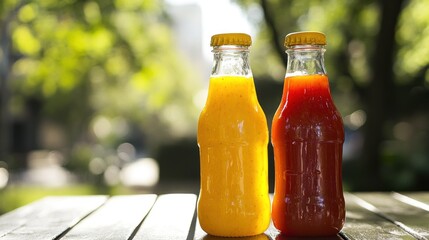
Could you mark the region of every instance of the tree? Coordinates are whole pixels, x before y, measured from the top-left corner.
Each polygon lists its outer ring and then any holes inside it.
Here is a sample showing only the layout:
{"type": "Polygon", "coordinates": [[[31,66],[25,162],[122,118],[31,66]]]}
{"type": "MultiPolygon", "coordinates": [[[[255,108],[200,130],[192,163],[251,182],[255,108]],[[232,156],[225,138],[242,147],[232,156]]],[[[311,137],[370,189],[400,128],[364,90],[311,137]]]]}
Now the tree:
{"type": "Polygon", "coordinates": [[[190,67],[181,57],[175,46],[169,24],[162,2],[157,0],[140,1],[68,0],[70,1],[32,0],[5,0],[0,3],[0,12],[2,47],[1,85],[3,93],[11,92],[14,94],[2,94],[1,137],[0,147],[3,155],[6,155],[7,143],[13,136],[5,130],[11,127],[11,117],[25,116],[29,100],[41,107],[36,117],[53,122],[63,130],[66,141],[65,151],[69,153],[82,143],[102,142],[105,146],[114,148],[132,134],[144,140],[149,139],[141,149],[151,152],[166,138],[192,133],[196,119],[197,112],[192,97],[198,83],[190,71],[190,67]]]}
{"type": "MultiPolygon", "coordinates": [[[[417,170],[422,154],[427,159],[428,152],[425,145],[419,144],[412,146],[403,142],[428,142],[427,125],[417,126],[406,123],[417,117],[428,119],[429,88],[425,78],[428,68],[429,58],[423,54],[429,52],[429,46],[423,44],[429,37],[426,30],[429,17],[421,12],[429,6],[428,1],[344,1],[331,0],[325,1],[274,1],[262,0],[258,1],[244,0],[238,2],[250,9],[256,4],[260,6],[263,18],[257,22],[262,27],[253,51],[275,54],[279,57],[277,63],[285,66],[286,60],[283,45],[284,36],[289,32],[305,30],[313,30],[325,32],[328,38],[328,51],[326,55],[326,61],[335,100],[344,117],[361,108],[366,115],[366,121],[363,127],[357,130],[364,135],[363,147],[360,155],[355,156],[359,168],[354,168],[355,179],[360,179],[351,184],[353,190],[383,190],[395,188],[422,188],[418,183],[429,171],[428,164],[417,170]],[[405,130],[401,127],[403,123],[411,128],[421,128],[427,134],[414,135],[406,139],[398,139],[397,133],[405,130]],[[411,147],[411,149],[389,147],[386,140],[411,147]],[[365,177],[361,179],[359,173],[366,172],[365,177]],[[394,165],[407,167],[392,167],[394,165]],[[271,39],[268,45],[267,38],[271,39]],[[258,46],[258,40],[262,44],[258,46]]],[[[277,69],[259,61],[261,53],[254,53],[259,57],[252,60],[255,75],[270,76],[275,79],[282,80],[277,71],[269,72],[264,69],[277,69]]],[[[354,178],[344,176],[349,180],[354,178]]]]}

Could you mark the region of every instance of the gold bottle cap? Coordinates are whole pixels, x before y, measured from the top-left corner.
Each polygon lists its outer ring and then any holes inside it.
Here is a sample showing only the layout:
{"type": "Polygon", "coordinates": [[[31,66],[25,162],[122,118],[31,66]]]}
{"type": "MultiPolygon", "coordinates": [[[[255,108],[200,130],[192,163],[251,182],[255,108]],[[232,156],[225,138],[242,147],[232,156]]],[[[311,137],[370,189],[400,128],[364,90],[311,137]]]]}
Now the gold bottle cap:
{"type": "Polygon", "coordinates": [[[296,32],[286,35],[284,43],[284,46],[287,47],[298,45],[326,45],[326,38],[325,34],[321,32],[309,31],[305,31],[301,32],[296,32]]]}
{"type": "Polygon", "coordinates": [[[251,37],[250,35],[242,33],[226,33],[222,34],[217,34],[212,36],[210,46],[231,45],[250,46],[252,42],[251,37]]]}

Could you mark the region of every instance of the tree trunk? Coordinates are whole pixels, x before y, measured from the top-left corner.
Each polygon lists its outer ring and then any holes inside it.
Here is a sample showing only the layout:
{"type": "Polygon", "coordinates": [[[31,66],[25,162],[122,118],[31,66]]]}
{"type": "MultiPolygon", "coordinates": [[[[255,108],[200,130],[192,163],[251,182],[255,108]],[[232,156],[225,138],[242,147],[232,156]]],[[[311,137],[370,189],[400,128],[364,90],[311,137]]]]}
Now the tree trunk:
{"type": "Polygon", "coordinates": [[[9,103],[9,94],[8,79],[10,66],[9,61],[9,50],[10,40],[8,32],[8,25],[6,21],[2,21],[0,24],[0,49],[1,53],[0,66],[0,161],[6,161],[8,157],[10,149],[10,136],[11,138],[10,129],[10,124],[9,103]]]}
{"type": "Polygon", "coordinates": [[[265,21],[271,33],[271,38],[275,51],[278,55],[285,69],[287,66],[287,57],[285,53],[284,54],[285,50],[282,43],[279,39],[281,39],[281,37],[277,29],[274,19],[272,18],[272,14],[269,9],[268,5],[267,0],[260,0],[260,4],[262,8],[265,21]]]}
{"type": "Polygon", "coordinates": [[[379,4],[381,12],[380,30],[377,36],[374,54],[372,58],[372,76],[371,83],[368,90],[367,115],[367,121],[365,127],[365,135],[362,164],[365,175],[362,179],[362,185],[356,190],[386,190],[386,186],[383,182],[381,174],[382,158],[383,129],[391,113],[392,106],[395,106],[394,99],[395,86],[393,76],[393,61],[396,44],[395,37],[398,19],[402,9],[403,0],[380,0],[379,4]]]}
{"type": "Polygon", "coordinates": [[[11,42],[9,28],[10,23],[16,16],[19,10],[24,6],[27,1],[21,1],[2,19],[0,19],[0,64],[0,161],[8,161],[11,146],[12,138],[13,137],[10,130],[12,126],[11,125],[10,115],[9,108],[9,100],[10,96],[9,87],[8,80],[9,82],[9,74],[11,65],[10,60],[10,40],[11,42]]]}

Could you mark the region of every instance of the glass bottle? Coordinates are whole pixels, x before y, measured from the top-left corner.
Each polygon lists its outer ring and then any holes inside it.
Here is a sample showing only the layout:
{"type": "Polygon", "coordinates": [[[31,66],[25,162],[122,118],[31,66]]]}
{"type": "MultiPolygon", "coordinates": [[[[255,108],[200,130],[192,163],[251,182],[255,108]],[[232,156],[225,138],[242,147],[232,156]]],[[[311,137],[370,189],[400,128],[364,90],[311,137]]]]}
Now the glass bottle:
{"type": "Polygon", "coordinates": [[[197,138],[200,151],[200,167],[201,185],[198,203],[198,216],[200,224],[203,230],[212,235],[221,236],[249,236],[263,233],[268,227],[270,220],[270,203],[268,191],[268,157],[267,153],[268,137],[268,129],[265,115],[258,102],[251,70],[249,63],[249,48],[251,44],[251,37],[246,34],[220,34],[212,36],[211,44],[213,48],[214,62],[209,84],[208,98],[199,118],[197,138]]]}
{"type": "Polygon", "coordinates": [[[274,226],[287,236],[327,236],[337,234],[344,225],[345,217],[345,206],[342,188],[342,148],[344,140],[344,132],[342,119],[333,102],[329,87],[328,77],[324,64],[324,56],[326,41],[325,34],[318,32],[299,32],[288,34],[285,39],[286,52],[288,56],[288,62],[284,84],[282,99],[272,122],[272,144],[274,149],[275,169],[275,189],[273,202],[272,215],[274,226]]]}

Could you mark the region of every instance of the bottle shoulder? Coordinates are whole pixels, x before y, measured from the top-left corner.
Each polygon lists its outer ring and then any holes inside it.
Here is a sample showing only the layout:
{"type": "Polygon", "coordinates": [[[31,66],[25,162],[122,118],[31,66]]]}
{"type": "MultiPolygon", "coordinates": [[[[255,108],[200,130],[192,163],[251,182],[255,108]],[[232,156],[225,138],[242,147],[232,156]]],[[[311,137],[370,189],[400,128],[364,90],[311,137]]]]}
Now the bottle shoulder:
{"type": "Polygon", "coordinates": [[[301,141],[307,140],[328,141],[344,141],[344,130],[342,118],[340,114],[337,110],[332,101],[328,104],[323,105],[311,104],[304,104],[297,106],[291,106],[286,103],[284,105],[280,105],[273,119],[272,125],[273,139],[280,138],[301,141]]]}
{"type": "Polygon", "coordinates": [[[252,77],[240,76],[229,76],[212,76],[210,79],[208,95],[206,103],[200,115],[198,125],[198,139],[200,143],[215,142],[219,141],[232,143],[241,142],[247,142],[268,141],[268,128],[265,114],[258,101],[252,77]]]}

